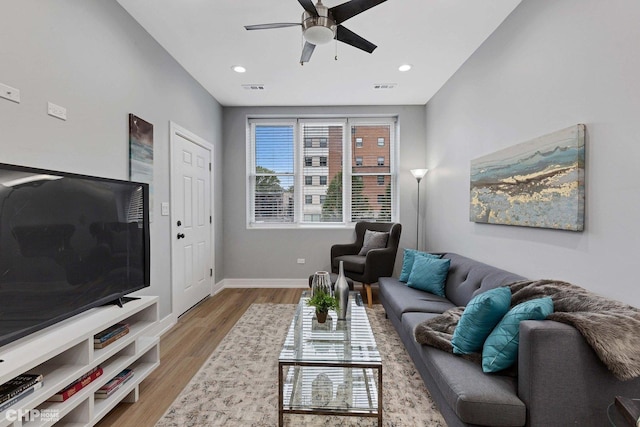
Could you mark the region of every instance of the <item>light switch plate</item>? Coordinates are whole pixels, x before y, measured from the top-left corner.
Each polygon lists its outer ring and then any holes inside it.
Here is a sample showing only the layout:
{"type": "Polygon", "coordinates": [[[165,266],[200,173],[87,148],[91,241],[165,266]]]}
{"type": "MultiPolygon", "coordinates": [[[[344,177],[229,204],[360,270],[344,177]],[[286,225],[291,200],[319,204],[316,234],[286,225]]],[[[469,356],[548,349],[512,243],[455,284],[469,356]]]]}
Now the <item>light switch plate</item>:
{"type": "Polygon", "coordinates": [[[169,214],[169,203],[167,202],[162,202],[161,205],[161,215],[164,216],[168,216],[169,214]]]}
{"type": "Polygon", "coordinates": [[[20,90],[7,85],[3,84],[0,83],[0,97],[4,98],[11,101],[18,103],[20,103],[20,90]]]}

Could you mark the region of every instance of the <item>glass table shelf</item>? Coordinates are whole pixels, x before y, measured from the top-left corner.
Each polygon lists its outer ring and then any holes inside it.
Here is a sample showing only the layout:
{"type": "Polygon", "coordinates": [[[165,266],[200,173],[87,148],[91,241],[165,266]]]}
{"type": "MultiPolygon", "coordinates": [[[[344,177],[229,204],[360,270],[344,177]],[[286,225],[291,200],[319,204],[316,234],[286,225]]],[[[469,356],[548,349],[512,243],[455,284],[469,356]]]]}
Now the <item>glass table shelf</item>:
{"type": "Polygon", "coordinates": [[[304,291],[288,331],[279,359],[279,425],[283,426],[283,416],[288,413],[304,414],[378,417],[378,425],[382,425],[382,366],[381,359],[360,294],[351,291],[346,320],[338,320],[335,310],[330,312],[326,323],[320,325],[315,317],[315,309],[307,305],[310,294],[304,291]]]}

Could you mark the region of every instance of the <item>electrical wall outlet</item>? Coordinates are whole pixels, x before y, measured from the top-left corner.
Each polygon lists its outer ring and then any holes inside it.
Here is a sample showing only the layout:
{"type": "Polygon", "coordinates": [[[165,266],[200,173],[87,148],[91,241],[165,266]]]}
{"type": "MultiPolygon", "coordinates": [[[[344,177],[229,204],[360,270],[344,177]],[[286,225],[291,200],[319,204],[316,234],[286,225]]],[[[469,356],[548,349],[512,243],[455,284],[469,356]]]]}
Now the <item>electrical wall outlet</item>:
{"type": "Polygon", "coordinates": [[[297,264],[305,264],[306,260],[303,258],[298,258],[297,260],[297,264]]]}
{"type": "Polygon", "coordinates": [[[18,103],[20,103],[20,90],[1,83],[0,84],[0,97],[4,98],[11,101],[18,103]]]}

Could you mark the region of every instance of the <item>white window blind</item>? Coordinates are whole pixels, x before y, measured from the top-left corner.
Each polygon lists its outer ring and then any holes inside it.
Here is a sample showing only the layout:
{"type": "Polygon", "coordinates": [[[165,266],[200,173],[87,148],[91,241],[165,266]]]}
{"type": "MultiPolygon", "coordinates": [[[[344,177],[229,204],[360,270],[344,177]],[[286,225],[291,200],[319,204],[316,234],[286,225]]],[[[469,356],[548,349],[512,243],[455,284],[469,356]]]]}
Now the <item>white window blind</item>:
{"type": "Polygon", "coordinates": [[[380,145],[376,142],[382,140],[389,141],[392,131],[392,124],[364,124],[351,127],[352,147],[357,147],[359,138],[363,140],[365,149],[358,149],[358,156],[352,166],[351,193],[351,221],[367,220],[387,222],[392,220],[392,197],[393,193],[390,162],[391,156],[390,144],[380,145]]]}
{"type": "Polygon", "coordinates": [[[253,182],[253,223],[294,223],[294,207],[295,188],[294,181],[294,125],[253,125],[253,133],[254,158],[252,174],[253,182]]]}
{"type": "Polygon", "coordinates": [[[305,183],[302,189],[305,199],[311,195],[314,203],[310,204],[305,203],[302,214],[303,223],[343,222],[342,198],[343,200],[342,174],[344,135],[344,123],[326,123],[313,121],[300,123],[300,131],[302,135],[302,140],[312,142],[304,145],[302,155],[304,159],[312,158],[311,166],[305,159],[303,174],[315,177],[310,186],[305,183]]]}

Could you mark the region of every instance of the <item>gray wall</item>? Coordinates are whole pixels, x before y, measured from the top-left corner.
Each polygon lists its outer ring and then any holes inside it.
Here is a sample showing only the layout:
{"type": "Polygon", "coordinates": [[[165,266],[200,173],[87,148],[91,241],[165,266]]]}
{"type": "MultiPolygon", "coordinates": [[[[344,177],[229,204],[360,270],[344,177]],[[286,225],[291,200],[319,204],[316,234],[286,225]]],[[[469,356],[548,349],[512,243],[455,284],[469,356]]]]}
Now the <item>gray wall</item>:
{"type": "MultiPolygon", "coordinates": [[[[307,278],[310,273],[323,269],[329,269],[329,258],[330,246],[335,243],[346,243],[352,241],[355,235],[352,229],[281,229],[259,230],[246,228],[246,130],[247,116],[264,115],[347,114],[380,114],[399,115],[400,142],[398,179],[399,195],[399,221],[403,226],[400,247],[416,247],[416,182],[408,170],[423,167],[426,161],[424,140],[425,136],[425,106],[393,106],[375,107],[367,106],[362,107],[246,107],[225,107],[223,117],[225,177],[224,188],[225,200],[223,212],[225,232],[224,239],[225,265],[225,279],[244,279],[253,278],[274,279],[283,278],[292,279],[307,278]],[[296,263],[296,258],[306,258],[306,264],[300,265],[296,263]]],[[[401,262],[401,250],[398,258],[401,262]]]]}
{"type": "Polygon", "coordinates": [[[432,170],[427,179],[427,246],[433,250],[454,251],[504,268],[531,278],[555,278],[569,281],[610,297],[640,307],[640,287],[637,282],[638,244],[640,236],[640,181],[637,176],[640,147],[638,128],[640,113],[640,55],[638,48],[640,37],[640,2],[629,0],[525,0],[449,81],[427,105],[427,160],[432,170]],[[470,160],[483,155],[578,123],[586,123],[586,223],[584,232],[572,232],[477,224],[468,221],[470,160]]]}
{"type": "MultiPolygon", "coordinates": [[[[173,121],[215,145],[216,206],[222,206],[222,134],[221,127],[222,109],[215,99],[202,88],[114,1],[94,0],[20,1],[1,0],[2,22],[0,28],[0,82],[20,89],[22,102],[18,104],[0,99],[0,162],[11,163],[128,180],[128,113],[132,113],[154,124],[154,220],[151,225],[152,259],[151,287],[144,290],[144,294],[159,295],[162,318],[171,312],[170,255],[170,228],[169,217],[160,216],[160,202],[169,201],[169,120],[173,121]],[[68,121],[62,121],[46,115],[47,100],[68,108],[68,121]]],[[[216,214],[216,281],[224,278],[222,250],[222,217],[216,214]]]]}

